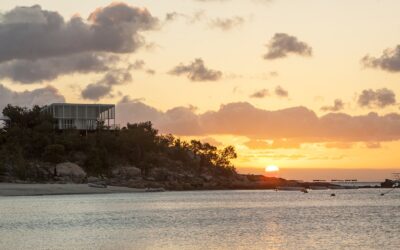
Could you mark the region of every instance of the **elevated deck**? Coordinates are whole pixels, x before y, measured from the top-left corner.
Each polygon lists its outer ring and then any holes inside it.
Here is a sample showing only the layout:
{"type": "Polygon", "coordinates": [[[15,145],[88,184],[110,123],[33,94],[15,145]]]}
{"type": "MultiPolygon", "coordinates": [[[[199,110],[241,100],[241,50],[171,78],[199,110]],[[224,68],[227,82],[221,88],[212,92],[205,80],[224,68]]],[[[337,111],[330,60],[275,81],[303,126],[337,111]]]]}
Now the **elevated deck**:
{"type": "Polygon", "coordinates": [[[80,130],[93,130],[97,129],[99,123],[103,123],[104,125],[110,129],[114,129],[117,127],[115,123],[115,105],[111,104],[83,104],[61,103],[54,103],[43,108],[43,112],[51,114],[56,121],[55,127],[61,130],[70,129],[74,128],[80,130]]]}

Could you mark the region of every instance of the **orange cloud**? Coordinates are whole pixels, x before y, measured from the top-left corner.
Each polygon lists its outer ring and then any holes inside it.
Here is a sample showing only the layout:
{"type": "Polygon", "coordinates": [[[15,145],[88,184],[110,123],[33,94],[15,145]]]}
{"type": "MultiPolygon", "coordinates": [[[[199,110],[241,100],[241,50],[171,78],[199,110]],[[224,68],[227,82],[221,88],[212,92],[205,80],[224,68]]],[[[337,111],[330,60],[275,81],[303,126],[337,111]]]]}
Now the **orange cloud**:
{"type": "Polygon", "coordinates": [[[291,140],[281,139],[277,139],[272,141],[253,139],[250,140],[244,143],[249,149],[289,149],[298,148],[302,145],[299,142],[291,140]]]}
{"type": "Polygon", "coordinates": [[[345,149],[349,149],[353,147],[353,143],[349,142],[329,142],[331,143],[326,143],[324,144],[325,148],[330,148],[345,149]]]}
{"type": "Polygon", "coordinates": [[[315,112],[305,107],[296,107],[273,111],[257,108],[246,102],[231,103],[221,106],[219,110],[206,112],[202,114],[197,114],[188,107],[177,107],[163,112],[137,101],[131,101],[125,98],[124,102],[120,102],[117,106],[121,123],[128,121],[133,122],[152,121],[161,132],[179,135],[232,135],[245,136],[252,139],[274,140],[275,147],[283,147],[284,141],[300,143],[321,142],[376,142],[400,140],[400,114],[396,113],[381,115],[372,112],[366,115],[354,116],[343,113],[331,113],[318,117],[315,112]]]}

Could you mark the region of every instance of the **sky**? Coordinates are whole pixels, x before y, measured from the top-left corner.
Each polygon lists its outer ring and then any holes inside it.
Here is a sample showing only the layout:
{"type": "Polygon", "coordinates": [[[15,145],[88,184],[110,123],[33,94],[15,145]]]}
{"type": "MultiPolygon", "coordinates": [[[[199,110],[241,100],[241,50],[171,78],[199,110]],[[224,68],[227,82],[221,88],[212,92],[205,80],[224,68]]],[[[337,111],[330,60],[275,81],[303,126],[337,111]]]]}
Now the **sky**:
{"type": "Polygon", "coordinates": [[[400,147],[400,105],[397,99],[400,92],[400,20],[398,16],[399,0],[184,0],[128,0],[121,2],[97,0],[74,1],[60,0],[15,0],[0,2],[0,109],[9,103],[22,106],[43,105],[54,102],[93,103],[116,103],[119,124],[151,120],[161,133],[171,133],[188,140],[197,139],[220,146],[234,145],[240,155],[234,164],[240,172],[260,173],[269,165],[276,165],[285,170],[283,177],[298,178],[318,178],[323,170],[333,179],[348,174],[348,178],[360,178],[366,180],[389,178],[391,172],[400,172],[400,158],[396,157],[400,147]],[[299,169],[304,170],[300,176],[299,169]]]}

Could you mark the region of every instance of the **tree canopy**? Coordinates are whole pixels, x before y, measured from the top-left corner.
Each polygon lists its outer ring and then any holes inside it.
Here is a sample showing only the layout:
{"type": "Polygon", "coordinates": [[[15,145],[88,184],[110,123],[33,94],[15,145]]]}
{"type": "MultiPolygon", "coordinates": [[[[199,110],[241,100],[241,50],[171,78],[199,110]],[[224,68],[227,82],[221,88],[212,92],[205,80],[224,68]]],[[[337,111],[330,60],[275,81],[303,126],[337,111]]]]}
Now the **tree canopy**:
{"type": "Polygon", "coordinates": [[[58,131],[53,127],[54,121],[51,115],[45,114],[38,105],[30,109],[9,105],[3,110],[3,115],[10,117],[10,122],[0,132],[0,172],[8,171],[22,179],[30,177],[31,171],[29,162],[44,162],[50,164],[55,164],[66,161],[77,163],[85,169],[90,175],[110,175],[115,165],[128,164],[139,167],[145,177],[152,168],[159,167],[175,171],[189,171],[195,175],[208,174],[215,174],[228,176],[236,173],[231,161],[237,157],[234,147],[230,146],[220,149],[212,145],[195,140],[188,142],[182,140],[172,135],[161,135],[153,126],[151,122],[145,122],[134,124],[129,124],[121,129],[110,130],[101,126],[95,131],[86,134],[74,129],[58,131]]]}

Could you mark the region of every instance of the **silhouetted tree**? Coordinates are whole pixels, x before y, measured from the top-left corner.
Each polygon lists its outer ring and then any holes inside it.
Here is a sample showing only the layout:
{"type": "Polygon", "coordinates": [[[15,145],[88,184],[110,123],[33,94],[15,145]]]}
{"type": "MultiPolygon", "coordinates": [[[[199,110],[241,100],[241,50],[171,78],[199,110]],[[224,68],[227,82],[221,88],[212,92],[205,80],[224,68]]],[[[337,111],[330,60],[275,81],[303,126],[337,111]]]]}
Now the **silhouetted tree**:
{"type": "Polygon", "coordinates": [[[145,122],[134,124],[130,124],[119,130],[110,130],[103,124],[99,123],[96,131],[83,135],[75,129],[60,131],[54,129],[54,119],[48,114],[44,113],[40,107],[36,106],[30,109],[9,105],[3,110],[3,114],[10,118],[10,125],[4,129],[0,131],[0,171],[12,173],[22,179],[28,178],[30,169],[30,162],[44,161],[54,164],[64,161],[79,162],[89,174],[98,175],[109,175],[113,167],[119,164],[130,164],[139,167],[142,171],[143,175],[147,176],[155,168],[161,168],[177,171],[186,171],[196,175],[204,173],[212,173],[228,175],[236,172],[230,160],[237,158],[235,150],[232,146],[221,149],[209,144],[194,140],[189,143],[171,135],[160,135],[150,122],[145,122]]]}

